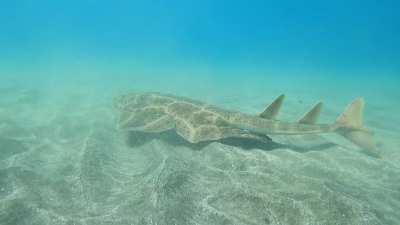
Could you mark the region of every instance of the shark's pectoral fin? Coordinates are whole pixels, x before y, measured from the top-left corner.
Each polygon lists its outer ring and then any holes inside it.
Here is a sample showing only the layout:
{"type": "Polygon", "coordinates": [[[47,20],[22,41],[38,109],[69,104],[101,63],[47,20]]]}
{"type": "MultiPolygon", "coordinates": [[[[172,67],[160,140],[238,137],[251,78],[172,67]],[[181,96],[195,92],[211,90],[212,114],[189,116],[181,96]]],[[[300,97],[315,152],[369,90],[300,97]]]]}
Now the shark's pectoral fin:
{"type": "Polygon", "coordinates": [[[267,119],[275,119],[277,116],[282,105],[283,101],[285,97],[286,96],[282,94],[271,103],[259,116],[262,118],[267,119]]]}
{"type": "Polygon", "coordinates": [[[299,123],[304,124],[316,124],[317,121],[320,115],[322,108],[322,102],[319,102],[298,121],[299,123]]]}

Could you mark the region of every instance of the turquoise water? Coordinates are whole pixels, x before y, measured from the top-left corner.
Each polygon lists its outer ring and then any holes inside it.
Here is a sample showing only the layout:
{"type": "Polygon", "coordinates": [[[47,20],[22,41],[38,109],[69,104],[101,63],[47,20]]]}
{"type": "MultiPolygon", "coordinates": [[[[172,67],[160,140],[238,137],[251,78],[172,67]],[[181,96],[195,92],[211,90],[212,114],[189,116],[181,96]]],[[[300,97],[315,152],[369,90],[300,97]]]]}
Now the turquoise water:
{"type": "Polygon", "coordinates": [[[45,224],[183,224],[400,224],[400,127],[399,87],[400,83],[400,17],[397,12],[400,5],[394,1],[285,1],[278,2],[258,1],[93,1],[41,1],[19,0],[0,4],[0,225],[45,224]],[[221,140],[193,144],[184,139],[173,130],[157,134],[126,132],[116,129],[119,113],[113,106],[113,98],[130,92],[154,91],[192,98],[226,109],[257,115],[280,94],[287,94],[278,120],[295,122],[317,102],[324,101],[324,106],[319,122],[331,124],[353,99],[363,96],[366,102],[363,125],[374,132],[377,149],[371,152],[360,148],[336,134],[288,136],[270,136],[272,143],[257,142],[251,139],[221,140]]]}

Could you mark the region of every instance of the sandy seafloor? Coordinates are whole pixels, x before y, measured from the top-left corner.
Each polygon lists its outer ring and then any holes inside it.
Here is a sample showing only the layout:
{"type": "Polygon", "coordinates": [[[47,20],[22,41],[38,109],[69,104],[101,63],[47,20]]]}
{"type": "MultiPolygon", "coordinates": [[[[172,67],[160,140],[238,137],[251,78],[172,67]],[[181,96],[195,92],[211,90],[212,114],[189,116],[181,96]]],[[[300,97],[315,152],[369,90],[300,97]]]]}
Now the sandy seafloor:
{"type": "MultiPolygon", "coordinates": [[[[334,134],[318,138],[300,137],[296,140],[285,140],[303,146],[299,149],[279,148],[251,143],[234,144],[214,142],[199,146],[194,146],[186,143],[171,132],[156,136],[130,135],[115,130],[116,113],[112,107],[112,97],[124,92],[131,88],[112,88],[98,87],[89,82],[82,82],[77,85],[69,84],[44,88],[15,84],[3,84],[0,91],[0,225],[44,225],[157,224],[161,225],[262,224],[331,224],[350,225],[400,224],[400,109],[398,105],[399,93],[376,92],[365,96],[368,104],[365,116],[365,125],[375,131],[379,149],[377,155],[366,153],[334,134]]],[[[325,108],[321,118],[321,122],[331,122],[358,93],[334,93],[318,86],[314,89],[288,89],[259,84],[260,88],[218,88],[214,85],[176,90],[149,86],[145,90],[162,91],[182,95],[205,101],[225,108],[253,114],[259,113],[274,97],[283,92],[288,95],[280,118],[286,120],[297,120],[315,101],[324,100],[325,108]]]]}

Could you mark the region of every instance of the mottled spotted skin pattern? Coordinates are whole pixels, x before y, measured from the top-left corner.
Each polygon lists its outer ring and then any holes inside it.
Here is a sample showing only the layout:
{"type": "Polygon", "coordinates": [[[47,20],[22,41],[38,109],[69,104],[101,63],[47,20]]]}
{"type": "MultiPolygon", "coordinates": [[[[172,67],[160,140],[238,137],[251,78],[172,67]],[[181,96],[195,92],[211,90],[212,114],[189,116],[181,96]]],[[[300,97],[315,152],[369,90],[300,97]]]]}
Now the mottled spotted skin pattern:
{"type": "Polygon", "coordinates": [[[308,125],[296,123],[289,123],[266,119],[237,112],[228,111],[200,102],[186,98],[156,93],[140,93],[120,96],[115,99],[114,105],[120,112],[118,123],[119,129],[126,130],[133,130],[147,132],[160,132],[172,129],[175,129],[178,134],[190,142],[195,143],[203,141],[208,141],[231,137],[239,137],[259,139],[264,135],[273,134],[293,135],[296,134],[312,134],[336,131],[337,127],[330,125],[308,125]]]}

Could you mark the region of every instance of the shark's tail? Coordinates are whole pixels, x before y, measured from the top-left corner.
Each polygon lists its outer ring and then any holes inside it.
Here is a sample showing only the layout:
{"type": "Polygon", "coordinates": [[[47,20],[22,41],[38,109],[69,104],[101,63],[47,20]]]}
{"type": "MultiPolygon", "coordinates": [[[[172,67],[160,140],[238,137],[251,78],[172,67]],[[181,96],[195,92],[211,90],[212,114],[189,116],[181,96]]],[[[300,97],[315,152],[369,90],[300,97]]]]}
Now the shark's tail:
{"type": "Polygon", "coordinates": [[[373,137],[373,133],[367,129],[363,127],[363,111],[365,103],[363,98],[358,98],[348,105],[344,112],[337,118],[336,123],[338,126],[337,133],[341,135],[353,143],[364,149],[369,150],[376,150],[376,145],[373,137]]]}

